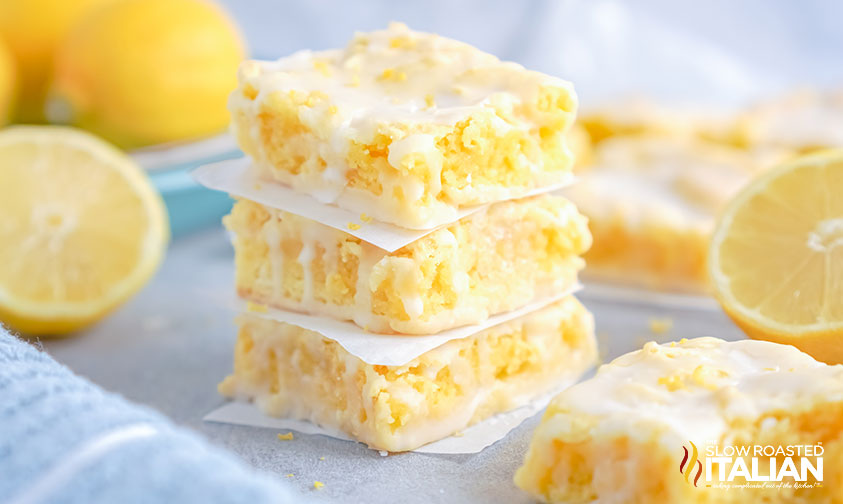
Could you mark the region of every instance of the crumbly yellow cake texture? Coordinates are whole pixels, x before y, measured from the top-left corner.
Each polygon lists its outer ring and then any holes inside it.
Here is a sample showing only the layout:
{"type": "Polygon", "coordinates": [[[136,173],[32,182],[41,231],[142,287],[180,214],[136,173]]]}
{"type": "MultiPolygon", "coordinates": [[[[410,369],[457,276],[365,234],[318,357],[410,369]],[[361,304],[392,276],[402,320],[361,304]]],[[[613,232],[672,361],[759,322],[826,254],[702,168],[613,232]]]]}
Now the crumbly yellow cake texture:
{"type": "Polygon", "coordinates": [[[660,289],[699,292],[707,289],[706,257],[709,237],[720,209],[756,173],[780,159],[779,155],[755,153],[693,139],[666,138],[655,134],[606,139],[595,149],[593,167],[580,175],[579,182],[563,191],[588,218],[595,244],[585,256],[588,266],[584,274],[590,277],[660,289]]]}
{"type": "Polygon", "coordinates": [[[274,62],[248,61],[240,66],[239,86],[229,99],[234,132],[242,149],[255,160],[262,177],[281,182],[321,200],[407,228],[426,229],[453,219],[460,207],[523,196],[532,190],[566,181],[573,162],[564,135],[575,117],[577,99],[570,83],[500,60],[469,45],[436,35],[412,31],[395,22],[385,30],[356,34],[346,48],[315,52],[306,50],[274,62]]]}
{"type": "Polygon", "coordinates": [[[823,91],[803,89],[758,104],[748,110],[744,116],[748,140],[752,145],[772,146],[790,149],[802,153],[830,148],[843,147],[843,89],[823,91]]]}
{"type": "Polygon", "coordinates": [[[517,485],[542,501],[573,504],[598,502],[634,504],[677,503],[843,503],[843,434],[843,366],[827,366],[791,346],[759,341],[726,342],[715,338],[701,338],[660,345],[651,343],[600,368],[594,378],[567,389],[552,401],[533,437],[525,463],[514,476],[517,485]],[[788,464],[785,450],[775,457],[772,468],[769,456],[781,448],[791,447],[793,469],[788,464]],[[806,464],[797,453],[797,446],[808,459],[806,464]]]}
{"type": "Polygon", "coordinates": [[[578,271],[585,265],[580,255],[592,244],[587,222],[571,202],[559,196],[545,194],[527,198],[496,203],[449,226],[441,228],[394,252],[389,253],[344,232],[304,218],[242,199],[236,203],[231,214],[224,219],[225,225],[234,233],[236,284],[239,296],[269,306],[352,321],[369,331],[384,333],[428,334],[455,327],[483,322],[491,315],[519,308],[539,299],[563,293],[576,285],[578,271]]]}
{"type": "Polygon", "coordinates": [[[235,351],[234,373],[220,384],[219,389],[224,396],[252,400],[269,415],[302,419],[345,432],[374,449],[393,451],[411,450],[433,441],[446,437],[492,415],[519,407],[576,379],[595,362],[596,354],[592,316],[574,297],[569,296],[540,310],[504,323],[467,338],[453,340],[401,366],[371,365],[348,353],[337,343],[305,329],[248,314],[239,319],[240,330],[235,351]]]}
{"type": "Polygon", "coordinates": [[[593,147],[590,135],[583,125],[577,122],[573,124],[568,133],[568,143],[575,161],[574,172],[579,172],[588,168],[593,162],[593,147]]]}

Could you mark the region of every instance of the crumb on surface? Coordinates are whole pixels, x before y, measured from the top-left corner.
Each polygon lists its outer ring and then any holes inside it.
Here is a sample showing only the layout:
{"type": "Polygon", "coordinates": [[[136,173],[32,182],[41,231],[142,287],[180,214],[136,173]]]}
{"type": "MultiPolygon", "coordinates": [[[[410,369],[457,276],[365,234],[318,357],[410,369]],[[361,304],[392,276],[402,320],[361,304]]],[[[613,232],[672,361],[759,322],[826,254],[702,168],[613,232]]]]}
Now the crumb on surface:
{"type": "Polygon", "coordinates": [[[377,452],[381,455],[379,456],[385,457],[389,455],[389,452],[385,450],[380,450],[377,452]]]}
{"type": "Polygon", "coordinates": [[[314,489],[320,489],[325,486],[324,483],[323,483],[319,481],[314,481],[313,484],[314,489]]]}
{"type": "Polygon", "coordinates": [[[280,433],[277,435],[278,439],[284,441],[289,440],[293,440],[295,435],[291,432],[289,432],[285,434],[280,434],[280,433]]]}
{"type": "Polygon", "coordinates": [[[649,327],[652,333],[657,334],[663,334],[671,330],[673,326],[673,320],[668,317],[662,317],[660,318],[654,317],[649,319],[649,327]]]}
{"type": "Polygon", "coordinates": [[[251,312],[264,313],[268,311],[267,307],[263,305],[251,302],[247,302],[247,310],[251,312]]]}
{"type": "Polygon", "coordinates": [[[325,457],[323,456],[319,458],[320,461],[324,461],[325,459],[325,457]]]}
{"type": "Polygon", "coordinates": [[[349,222],[347,225],[348,229],[352,230],[356,230],[361,228],[361,225],[353,222],[349,222]]]}
{"type": "Polygon", "coordinates": [[[141,323],[142,329],[147,332],[158,332],[164,330],[170,326],[170,322],[168,318],[160,316],[152,316],[143,319],[141,323]]]}
{"type": "Polygon", "coordinates": [[[372,221],[372,217],[368,215],[365,213],[361,213],[360,216],[361,221],[365,222],[363,223],[368,223],[372,221]]]}
{"type": "Polygon", "coordinates": [[[293,473],[289,473],[285,476],[288,478],[290,478],[294,477],[294,474],[293,473]]]}

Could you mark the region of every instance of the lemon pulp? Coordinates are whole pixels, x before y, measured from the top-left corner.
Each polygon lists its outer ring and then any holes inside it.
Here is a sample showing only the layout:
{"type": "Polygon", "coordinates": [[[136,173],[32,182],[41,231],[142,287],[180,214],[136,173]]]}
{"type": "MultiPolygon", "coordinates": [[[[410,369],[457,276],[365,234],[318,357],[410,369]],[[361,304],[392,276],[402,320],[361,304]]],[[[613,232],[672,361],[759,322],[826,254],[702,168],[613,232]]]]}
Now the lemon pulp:
{"type": "Polygon", "coordinates": [[[168,236],[167,220],[162,201],[142,171],[127,156],[93,136],[66,127],[11,127],[0,133],[0,291],[0,320],[23,332],[38,334],[63,333],[77,329],[99,319],[144,285],[160,263],[168,236]]]}
{"type": "Polygon", "coordinates": [[[843,229],[843,153],[843,149],[804,157],[771,171],[749,185],[727,208],[713,236],[710,257],[710,267],[717,294],[726,311],[750,336],[794,345],[827,362],[843,362],[843,229]]]}

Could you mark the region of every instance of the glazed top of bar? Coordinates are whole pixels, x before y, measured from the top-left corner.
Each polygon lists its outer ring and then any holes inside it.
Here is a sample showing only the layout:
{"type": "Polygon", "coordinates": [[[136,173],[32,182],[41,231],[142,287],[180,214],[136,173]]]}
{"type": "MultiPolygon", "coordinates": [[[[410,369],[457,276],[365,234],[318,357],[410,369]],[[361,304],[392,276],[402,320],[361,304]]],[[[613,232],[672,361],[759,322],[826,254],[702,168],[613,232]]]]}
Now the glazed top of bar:
{"type": "Polygon", "coordinates": [[[821,401],[826,402],[843,401],[843,366],[829,366],[790,346],[761,341],[746,340],[733,342],[707,337],[664,344],[648,343],[640,350],[626,354],[601,367],[594,378],[566,390],[554,402],[550,409],[557,411],[574,411],[605,418],[604,428],[622,430],[634,435],[648,435],[641,423],[658,424],[685,440],[718,440],[736,418],[776,422],[774,417],[764,418],[766,413],[786,412],[821,401]]]}
{"type": "MultiPolygon", "coordinates": [[[[247,61],[240,68],[240,82],[252,84],[258,94],[280,90],[306,93],[325,98],[335,126],[361,129],[379,122],[455,124],[485,106],[509,112],[521,104],[537,100],[541,89],[547,86],[565,88],[573,98],[574,92],[570,83],[538,72],[527,70],[519,64],[502,61],[467,44],[437,35],[413,31],[399,23],[391,23],[387,29],[368,33],[357,33],[346,48],[321,51],[304,50],[276,61],[247,61]]],[[[518,114],[504,114],[499,123],[500,128],[532,126],[526,118],[518,114]]]]}
{"type": "Polygon", "coordinates": [[[682,227],[697,228],[707,232],[713,224],[717,213],[761,167],[769,166],[780,157],[778,152],[753,153],[693,140],[666,139],[658,136],[620,137],[607,140],[600,145],[593,166],[582,174],[578,183],[566,190],[566,194],[589,216],[609,218],[621,210],[630,226],[652,219],[682,227]]]}
{"type": "Polygon", "coordinates": [[[750,111],[748,118],[750,122],[751,134],[754,140],[763,143],[770,143],[803,148],[825,148],[843,145],[843,90],[820,91],[812,90],[799,90],[783,97],[759,104],[750,111]]]}

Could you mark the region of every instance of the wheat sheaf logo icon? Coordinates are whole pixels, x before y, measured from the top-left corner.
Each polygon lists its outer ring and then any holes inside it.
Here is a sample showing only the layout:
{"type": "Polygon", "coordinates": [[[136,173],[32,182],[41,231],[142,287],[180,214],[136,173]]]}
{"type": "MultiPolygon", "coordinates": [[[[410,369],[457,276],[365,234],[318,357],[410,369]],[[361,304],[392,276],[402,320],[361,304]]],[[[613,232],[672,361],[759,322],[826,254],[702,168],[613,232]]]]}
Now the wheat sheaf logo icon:
{"type": "Polygon", "coordinates": [[[693,442],[689,441],[692,448],[690,452],[687,447],[683,446],[684,454],[683,458],[679,465],[680,473],[683,474],[686,482],[691,483],[690,478],[694,472],[695,467],[696,469],[696,474],[693,480],[693,485],[696,487],[701,476],[702,472],[702,465],[698,457],[699,454],[698,449],[693,442]]]}

